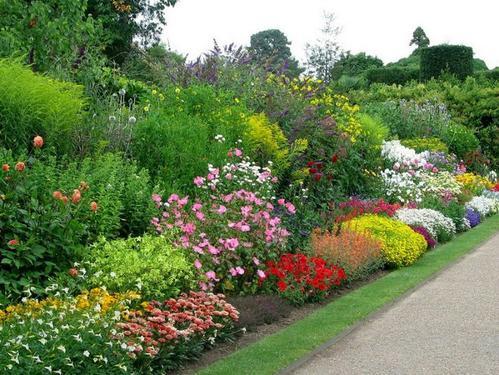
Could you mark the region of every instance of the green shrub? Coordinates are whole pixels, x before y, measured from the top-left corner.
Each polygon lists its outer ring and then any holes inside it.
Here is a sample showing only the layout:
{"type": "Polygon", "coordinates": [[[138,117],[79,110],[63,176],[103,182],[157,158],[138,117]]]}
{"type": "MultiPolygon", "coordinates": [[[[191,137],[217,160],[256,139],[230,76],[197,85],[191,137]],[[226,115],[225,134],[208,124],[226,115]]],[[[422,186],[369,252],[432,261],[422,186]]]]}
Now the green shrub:
{"type": "Polygon", "coordinates": [[[421,80],[425,81],[430,79],[439,77],[444,71],[454,75],[461,80],[473,74],[473,50],[469,47],[458,45],[439,45],[422,49],[421,54],[420,76],[421,80]]]}
{"type": "Polygon", "coordinates": [[[93,199],[90,193],[82,190],[79,199],[72,199],[73,190],[79,188],[79,183],[71,186],[57,198],[53,196],[53,191],[58,190],[57,175],[60,170],[55,158],[49,158],[43,162],[25,155],[15,158],[11,153],[0,148],[0,163],[2,167],[0,173],[0,294],[16,299],[28,285],[42,286],[50,276],[67,266],[77,255],[88,234],[89,229],[98,214],[91,211],[90,203],[93,199]]]}
{"type": "Polygon", "coordinates": [[[138,290],[143,298],[148,299],[161,300],[177,296],[182,291],[189,290],[195,286],[194,268],[182,250],[174,248],[166,237],[145,235],[144,237],[108,241],[102,238],[95,244],[89,248],[86,259],[92,263],[88,270],[89,276],[88,282],[90,288],[102,285],[106,286],[108,290],[115,292],[125,292],[131,290],[138,290]]]}
{"type": "Polygon", "coordinates": [[[59,154],[67,153],[72,151],[74,138],[76,131],[82,120],[82,113],[85,102],[83,98],[83,87],[72,83],[57,81],[34,73],[28,68],[12,60],[0,59],[0,142],[13,150],[28,148],[34,136],[39,135],[43,136],[46,142],[54,146],[59,154]]]}
{"type": "Polygon", "coordinates": [[[474,135],[473,131],[463,125],[457,124],[452,122],[445,128],[444,128],[439,136],[445,144],[449,147],[449,151],[453,152],[459,157],[464,157],[468,153],[472,152],[478,149],[480,145],[478,138],[474,135]]]}
{"type": "Polygon", "coordinates": [[[379,150],[384,140],[388,139],[389,134],[390,130],[379,118],[373,117],[364,113],[359,114],[359,119],[362,129],[361,134],[361,138],[365,138],[367,142],[370,146],[379,150]]]}
{"type": "Polygon", "coordinates": [[[410,139],[401,140],[401,144],[407,147],[415,150],[418,152],[430,151],[437,152],[443,152],[448,153],[448,149],[447,145],[437,138],[414,138],[410,139]]]}
{"type": "Polygon", "coordinates": [[[366,72],[366,76],[367,80],[371,83],[384,83],[390,85],[395,84],[400,85],[404,84],[409,81],[414,80],[418,80],[419,76],[419,70],[412,68],[386,67],[371,69],[366,72]]]}
{"type": "Polygon", "coordinates": [[[383,255],[387,264],[398,267],[411,265],[425,252],[427,245],[423,236],[415,232],[407,225],[399,221],[386,217],[369,214],[357,217],[345,223],[345,227],[360,233],[367,233],[381,242],[383,255]]]}

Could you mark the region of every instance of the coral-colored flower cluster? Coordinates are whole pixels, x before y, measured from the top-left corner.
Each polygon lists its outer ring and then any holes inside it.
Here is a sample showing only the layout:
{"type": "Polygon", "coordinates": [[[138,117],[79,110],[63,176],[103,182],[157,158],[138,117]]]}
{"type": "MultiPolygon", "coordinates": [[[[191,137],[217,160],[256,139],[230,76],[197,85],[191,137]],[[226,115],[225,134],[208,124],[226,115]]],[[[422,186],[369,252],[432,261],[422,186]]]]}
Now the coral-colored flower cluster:
{"type": "Polygon", "coordinates": [[[338,233],[334,233],[327,231],[323,231],[319,229],[315,229],[312,233],[311,240],[311,245],[315,256],[321,257],[334,264],[342,265],[350,278],[362,277],[362,273],[366,273],[373,269],[381,267],[382,264],[381,243],[377,240],[366,233],[360,233],[347,229],[343,229],[338,233]]]}
{"type": "Polygon", "coordinates": [[[267,264],[268,282],[274,283],[278,290],[287,298],[296,303],[303,303],[309,301],[317,301],[325,298],[330,290],[340,285],[342,281],[346,279],[345,271],[342,268],[327,262],[323,258],[317,257],[309,257],[302,253],[294,254],[286,253],[281,256],[278,262],[268,261],[267,264]]]}
{"type": "Polygon", "coordinates": [[[143,303],[144,310],[131,311],[126,322],[121,322],[116,324],[118,331],[113,338],[122,342],[121,346],[133,359],[139,356],[154,357],[163,349],[174,352],[175,348],[184,344],[196,346],[202,343],[208,343],[215,340],[223,331],[230,331],[239,317],[239,312],[231,304],[227,303],[223,294],[216,294],[192,291],[187,294],[181,294],[179,298],[166,300],[162,303],[155,301],[143,303]]]}
{"type": "Polygon", "coordinates": [[[366,214],[385,214],[391,218],[401,206],[399,203],[391,204],[382,199],[372,200],[361,200],[357,198],[352,198],[348,201],[342,202],[338,205],[339,213],[335,220],[338,223],[350,220],[358,216],[366,214]]]}

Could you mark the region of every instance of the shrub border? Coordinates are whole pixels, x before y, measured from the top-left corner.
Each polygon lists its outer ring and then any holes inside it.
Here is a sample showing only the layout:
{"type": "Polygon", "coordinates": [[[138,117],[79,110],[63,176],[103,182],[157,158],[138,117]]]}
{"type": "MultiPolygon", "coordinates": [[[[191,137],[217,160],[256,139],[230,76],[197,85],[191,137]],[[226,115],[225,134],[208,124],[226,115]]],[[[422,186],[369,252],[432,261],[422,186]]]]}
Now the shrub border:
{"type": "Polygon", "coordinates": [[[412,293],[458,261],[463,255],[477,248],[497,232],[499,225],[499,215],[495,215],[469,231],[459,235],[455,239],[428,252],[412,266],[398,269],[375,281],[345,295],[290,326],[257,342],[245,347],[199,371],[200,375],[237,373],[241,375],[246,374],[264,374],[289,373],[304,364],[314,355],[332,345],[366,323],[369,319],[391,307],[396,302],[412,293]]]}

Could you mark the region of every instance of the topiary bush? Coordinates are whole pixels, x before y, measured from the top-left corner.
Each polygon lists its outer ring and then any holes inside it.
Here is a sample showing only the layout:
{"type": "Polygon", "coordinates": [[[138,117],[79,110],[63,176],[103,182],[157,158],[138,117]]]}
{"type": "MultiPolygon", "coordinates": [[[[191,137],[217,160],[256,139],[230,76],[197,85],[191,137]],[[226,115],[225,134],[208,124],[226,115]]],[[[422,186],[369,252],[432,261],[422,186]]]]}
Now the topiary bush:
{"type": "Polygon", "coordinates": [[[345,228],[362,233],[367,233],[381,242],[382,246],[381,250],[385,260],[388,265],[396,267],[407,266],[413,264],[426,250],[427,244],[423,236],[415,232],[405,223],[386,217],[369,214],[355,218],[343,224],[345,228]]]}
{"type": "Polygon", "coordinates": [[[181,291],[193,288],[195,284],[195,278],[192,265],[182,250],[174,248],[166,237],[146,235],[142,237],[108,241],[102,238],[95,244],[89,248],[86,258],[91,264],[87,270],[89,277],[87,281],[89,287],[104,285],[112,292],[125,292],[131,290],[138,290],[144,298],[149,299],[161,300],[177,296],[181,291]]]}
{"type": "Polygon", "coordinates": [[[388,67],[381,68],[377,68],[368,70],[365,74],[367,79],[370,83],[384,83],[390,85],[394,84],[401,85],[413,80],[418,80],[420,74],[418,69],[410,68],[388,67]]]}
{"type": "Polygon", "coordinates": [[[73,83],[57,81],[44,76],[33,73],[30,69],[13,60],[0,58],[0,143],[7,145],[13,150],[28,148],[34,136],[40,135],[62,155],[73,151],[73,143],[77,128],[81,123],[85,101],[83,95],[83,87],[73,83]]]}
{"type": "Polygon", "coordinates": [[[432,78],[437,78],[444,72],[452,74],[461,80],[473,74],[473,51],[470,47],[459,45],[439,45],[430,47],[421,50],[420,78],[423,82],[432,78]]]}

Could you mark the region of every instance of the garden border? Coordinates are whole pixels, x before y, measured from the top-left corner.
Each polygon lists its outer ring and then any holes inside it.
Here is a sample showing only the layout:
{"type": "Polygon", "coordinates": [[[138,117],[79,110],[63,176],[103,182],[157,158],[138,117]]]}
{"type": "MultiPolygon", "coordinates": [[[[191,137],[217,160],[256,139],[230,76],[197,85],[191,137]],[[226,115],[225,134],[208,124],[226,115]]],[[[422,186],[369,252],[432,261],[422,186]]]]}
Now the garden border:
{"type": "Polygon", "coordinates": [[[377,280],[345,295],[290,326],[239,350],[203,369],[199,370],[198,374],[224,374],[236,371],[240,374],[254,374],[257,367],[259,374],[288,374],[300,367],[320,352],[331,346],[365,324],[379,314],[381,314],[399,301],[430,281],[450,267],[463,259],[465,255],[473,251],[496,234],[499,223],[499,215],[495,215],[471,230],[461,234],[451,241],[427,253],[412,266],[396,270],[377,280]],[[334,314],[336,319],[329,319],[334,314]],[[314,329],[321,326],[321,330],[314,329]]]}

